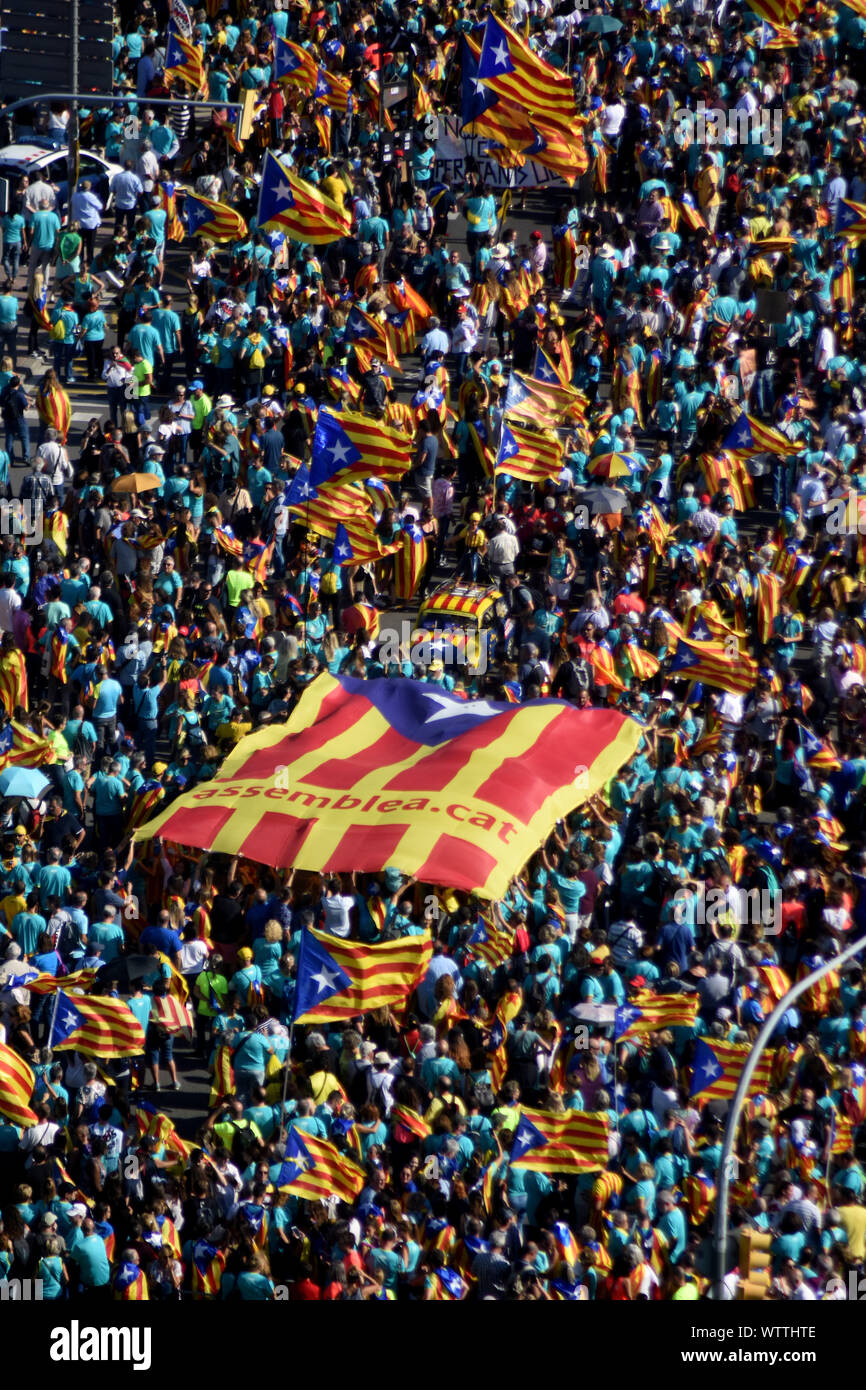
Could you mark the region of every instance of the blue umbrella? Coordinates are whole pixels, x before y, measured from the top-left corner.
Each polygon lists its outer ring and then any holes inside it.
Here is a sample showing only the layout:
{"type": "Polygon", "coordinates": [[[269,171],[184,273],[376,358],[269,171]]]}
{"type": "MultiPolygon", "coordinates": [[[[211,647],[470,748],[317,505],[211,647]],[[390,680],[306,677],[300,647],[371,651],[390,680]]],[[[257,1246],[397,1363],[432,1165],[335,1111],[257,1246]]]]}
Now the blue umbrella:
{"type": "Polygon", "coordinates": [[[0,775],[0,795],[7,798],[39,798],[52,783],[39,769],[15,766],[6,768],[0,775]]]}

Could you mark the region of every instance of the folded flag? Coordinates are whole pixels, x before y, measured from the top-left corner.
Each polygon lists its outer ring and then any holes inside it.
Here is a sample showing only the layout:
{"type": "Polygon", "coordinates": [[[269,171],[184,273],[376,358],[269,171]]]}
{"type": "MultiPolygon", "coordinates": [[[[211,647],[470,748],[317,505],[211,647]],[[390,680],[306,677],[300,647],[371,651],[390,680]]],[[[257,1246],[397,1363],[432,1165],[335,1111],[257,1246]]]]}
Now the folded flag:
{"type": "Polygon", "coordinates": [[[184,215],[186,219],[188,231],[191,236],[204,236],[218,242],[244,239],[248,234],[247,225],[242,216],[234,209],[222,203],[197,194],[187,193],[184,206],[184,215]]]}
{"type": "Polygon", "coordinates": [[[417,1139],[422,1140],[428,1137],[433,1131],[420,1114],[407,1105],[395,1104],[392,1109],[389,1118],[393,1128],[393,1137],[395,1142],[401,1144],[408,1144],[417,1139]]]}
{"type": "MultiPolygon", "coordinates": [[[[734,1097],[744,1065],[752,1051],[750,1045],[739,1045],[713,1039],[701,1038],[696,1041],[692,1070],[690,1097],[700,1096],[703,1102],[712,1099],[730,1100],[734,1097]]],[[[772,1054],[764,1052],[759,1060],[747,1093],[751,1096],[768,1092],[771,1082],[772,1054]]]]}
{"type": "Polygon", "coordinates": [[[217,1297],[221,1287],[222,1277],[226,1262],[226,1254],[208,1241],[204,1239],[195,1242],[192,1252],[191,1287],[193,1297],[197,1299],[208,1299],[217,1297]]]}
{"type": "Polygon", "coordinates": [[[274,1179],[274,1188],[289,1191],[308,1200],[327,1199],[334,1196],[346,1203],[353,1203],[362,1190],[366,1181],[364,1170],[326,1141],[293,1127],[286,1142],[283,1164],[274,1179]]]}
{"type": "Polygon", "coordinates": [[[342,940],[311,927],[302,934],[299,952],[294,1021],[304,1023],[351,1019],[376,1008],[397,1006],[410,995],[428,967],[432,954],[432,942],[429,936],[400,938],[370,945],[342,940]]]}
{"type": "Polygon", "coordinates": [[[0,1041],[0,1113],[15,1126],[24,1129],[38,1123],[38,1117],[29,1105],[35,1083],[34,1073],[21,1056],[13,1049],[0,1041]]]}
{"type": "Polygon", "coordinates": [[[636,750],[642,726],[624,714],[611,708],[579,710],[566,701],[548,698],[516,705],[488,700],[465,700],[427,682],[383,678],[368,680],[323,673],[307,687],[288,722],[262,728],[240,742],[210,781],[185,793],[135,834],[140,841],[158,834],[169,841],[229,853],[254,853],[259,862],[328,872],[379,872],[392,865],[425,881],[477,892],[484,897],[504,897],[510,881],[558,821],[595,794],[636,750]],[[274,786],[277,766],[288,776],[274,786]]]}
{"type": "Polygon", "coordinates": [[[84,1054],[110,1059],[137,1056],[145,1050],[145,1036],[141,1025],[123,1001],[105,996],[71,996],[61,989],[57,995],[58,1003],[53,1026],[47,1045],[56,1050],[76,1050],[84,1054]]]}
{"type": "Polygon", "coordinates": [[[467,943],[467,948],[471,956],[480,959],[492,970],[496,970],[512,957],[514,949],[514,928],[501,928],[485,917],[481,917],[467,943]]]}
{"type": "Polygon", "coordinates": [[[317,245],[328,245],[348,235],[351,228],[351,216],[315,186],[302,179],[292,170],[280,163],[270,151],[266,151],[262,171],[257,223],[259,229],[280,231],[292,240],[317,245]]]}

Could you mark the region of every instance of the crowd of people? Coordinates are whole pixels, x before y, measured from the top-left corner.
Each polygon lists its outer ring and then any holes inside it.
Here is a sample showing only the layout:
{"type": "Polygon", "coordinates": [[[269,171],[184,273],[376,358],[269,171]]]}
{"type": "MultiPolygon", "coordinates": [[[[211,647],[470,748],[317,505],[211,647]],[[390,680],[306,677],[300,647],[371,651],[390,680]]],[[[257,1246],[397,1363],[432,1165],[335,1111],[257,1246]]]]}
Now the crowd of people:
{"type": "MultiPolygon", "coordinates": [[[[85,176],[72,191],[24,176],[2,221],[0,484],[7,500],[0,535],[0,739],[9,767],[40,769],[48,788],[0,804],[0,1020],[4,1041],[36,1074],[29,1128],[0,1115],[0,1273],[42,1279],[44,1299],[541,1300],[697,1300],[711,1295],[713,1222],[729,1094],[702,1094],[695,1057],[702,1045],[747,1049],[792,983],[832,959],[866,927],[866,613],[859,499],[866,496],[861,235],[866,235],[865,20],[845,3],[785,12],[786,28],[740,6],[513,3],[502,16],[574,88],[573,183],[504,185],[536,155],[495,143],[454,178],[437,160],[436,126],[465,110],[467,66],[491,10],[467,4],[213,3],[193,15],[174,3],[172,25],[202,51],[204,111],[169,67],[168,7],[119,3],[115,93],[139,98],[132,136],[122,104],[83,111],[82,141],[119,166],[106,187],[85,176]],[[384,869],[330,879],[132,835],[157,810],[211,776],[246,733],[284,720],[320,672],[432,682],[461,698],[616,706],[642,725],[637,755],[561,824],[497,904],[384,869]],[[367,944],[430,934],[433,959],[405,1007],[320,1026],[292,1026],[301,936],[312,927],[367,944]],[[322,408],[381,421],[404,436],[409,464],[400,482],[364,485],[376,556],[341,564],[325,485],[314,516],[303,486],[322,408]],[[56,994],[27,990],[35,972],[125,1000],[146,1034],[143,1053],[123,1059],[52,1049],[56,994]],[[261,163],[268,149],[350,217],[350,234],[307,246],[257,223],[261,163]],[[515,1136],[526,1109],[605,1118],[608,1163],[575,1173],[521,1166],[515,1136]],[[490,603],[484,662],[469,663],[460,641],[394,650],[388,629],[444,584],[490,603]],[[364,1169],[354,1203],[280,1190],[296,1135],[325,1140],[364,1169]],[[249,232],[229,241],[183,225],[185,192],[240,212],[249,232]],[[624,1021],[673,997],[698,1001],[693,1024],[642,1030],[624,1021]],[[281,41],[314,60],[316,92],[275,73],[281,41]],[[407,89],[410,136],[398,106],[380,129],[379,84],[407,89]],[[83,379],[105,396],[83,431],[71,419],[83,379]],[[250,90],[257,99],[251,136],[237,140],[234,108],[250,90]],[[716,138],[681,119],[702,101],[716,138]],[[399,562],[406,536],[421,549],[415,567],[399,562]]],[[[765,1089],[750,1093],[736,1141],[729,1226],[771,1235],[770,1298],[841,1299],[866,1258],[866,988],[855,957],[788,1006],[769,1042],[765,1089]]],[[[735,1297],[742,1272],[731,1240],[724,1292],[735,1297]]]]}

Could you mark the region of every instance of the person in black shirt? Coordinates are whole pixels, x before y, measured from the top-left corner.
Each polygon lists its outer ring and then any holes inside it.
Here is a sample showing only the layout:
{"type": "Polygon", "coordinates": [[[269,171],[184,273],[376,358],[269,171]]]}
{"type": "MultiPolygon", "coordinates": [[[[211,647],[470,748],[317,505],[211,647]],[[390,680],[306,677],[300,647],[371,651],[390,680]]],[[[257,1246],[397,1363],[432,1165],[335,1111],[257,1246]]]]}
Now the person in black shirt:
{"type": "Polygon", "coordinates": [[[77,846],[84,837],[85,831],[75,816],[65,810],[62,798],[59,794],[53,794],[49,797],[47,813],[42,823],[41,838],[40,844],[44,848],[62,848],[66,836],[72,836],[77,846]]]}

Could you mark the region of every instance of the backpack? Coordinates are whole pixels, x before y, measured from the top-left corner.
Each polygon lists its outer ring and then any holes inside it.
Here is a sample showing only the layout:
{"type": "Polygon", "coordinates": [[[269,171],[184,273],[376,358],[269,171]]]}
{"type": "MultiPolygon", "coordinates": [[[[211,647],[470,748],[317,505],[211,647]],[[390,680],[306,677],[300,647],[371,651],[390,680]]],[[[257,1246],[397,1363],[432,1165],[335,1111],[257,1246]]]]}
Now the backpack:
{"type": "Polygon", "coordinates": [[[265,367],[265,358],[260,348],[256,346],[250,356],[250,368],[257,370],[265,367]]]}
{"type": "Polygon", "coordinates": [[[65,340],[66,336],[66,327],[62,315],[52,324],[49,335],[51,340],[61,342],[65,340]]]}
{"type": "Polygon", "coordinates": [[[322,576],[320,588],[322,594],[331,596],[336,594],[338,590],[336,571],[329,571],[322,576]]]}

